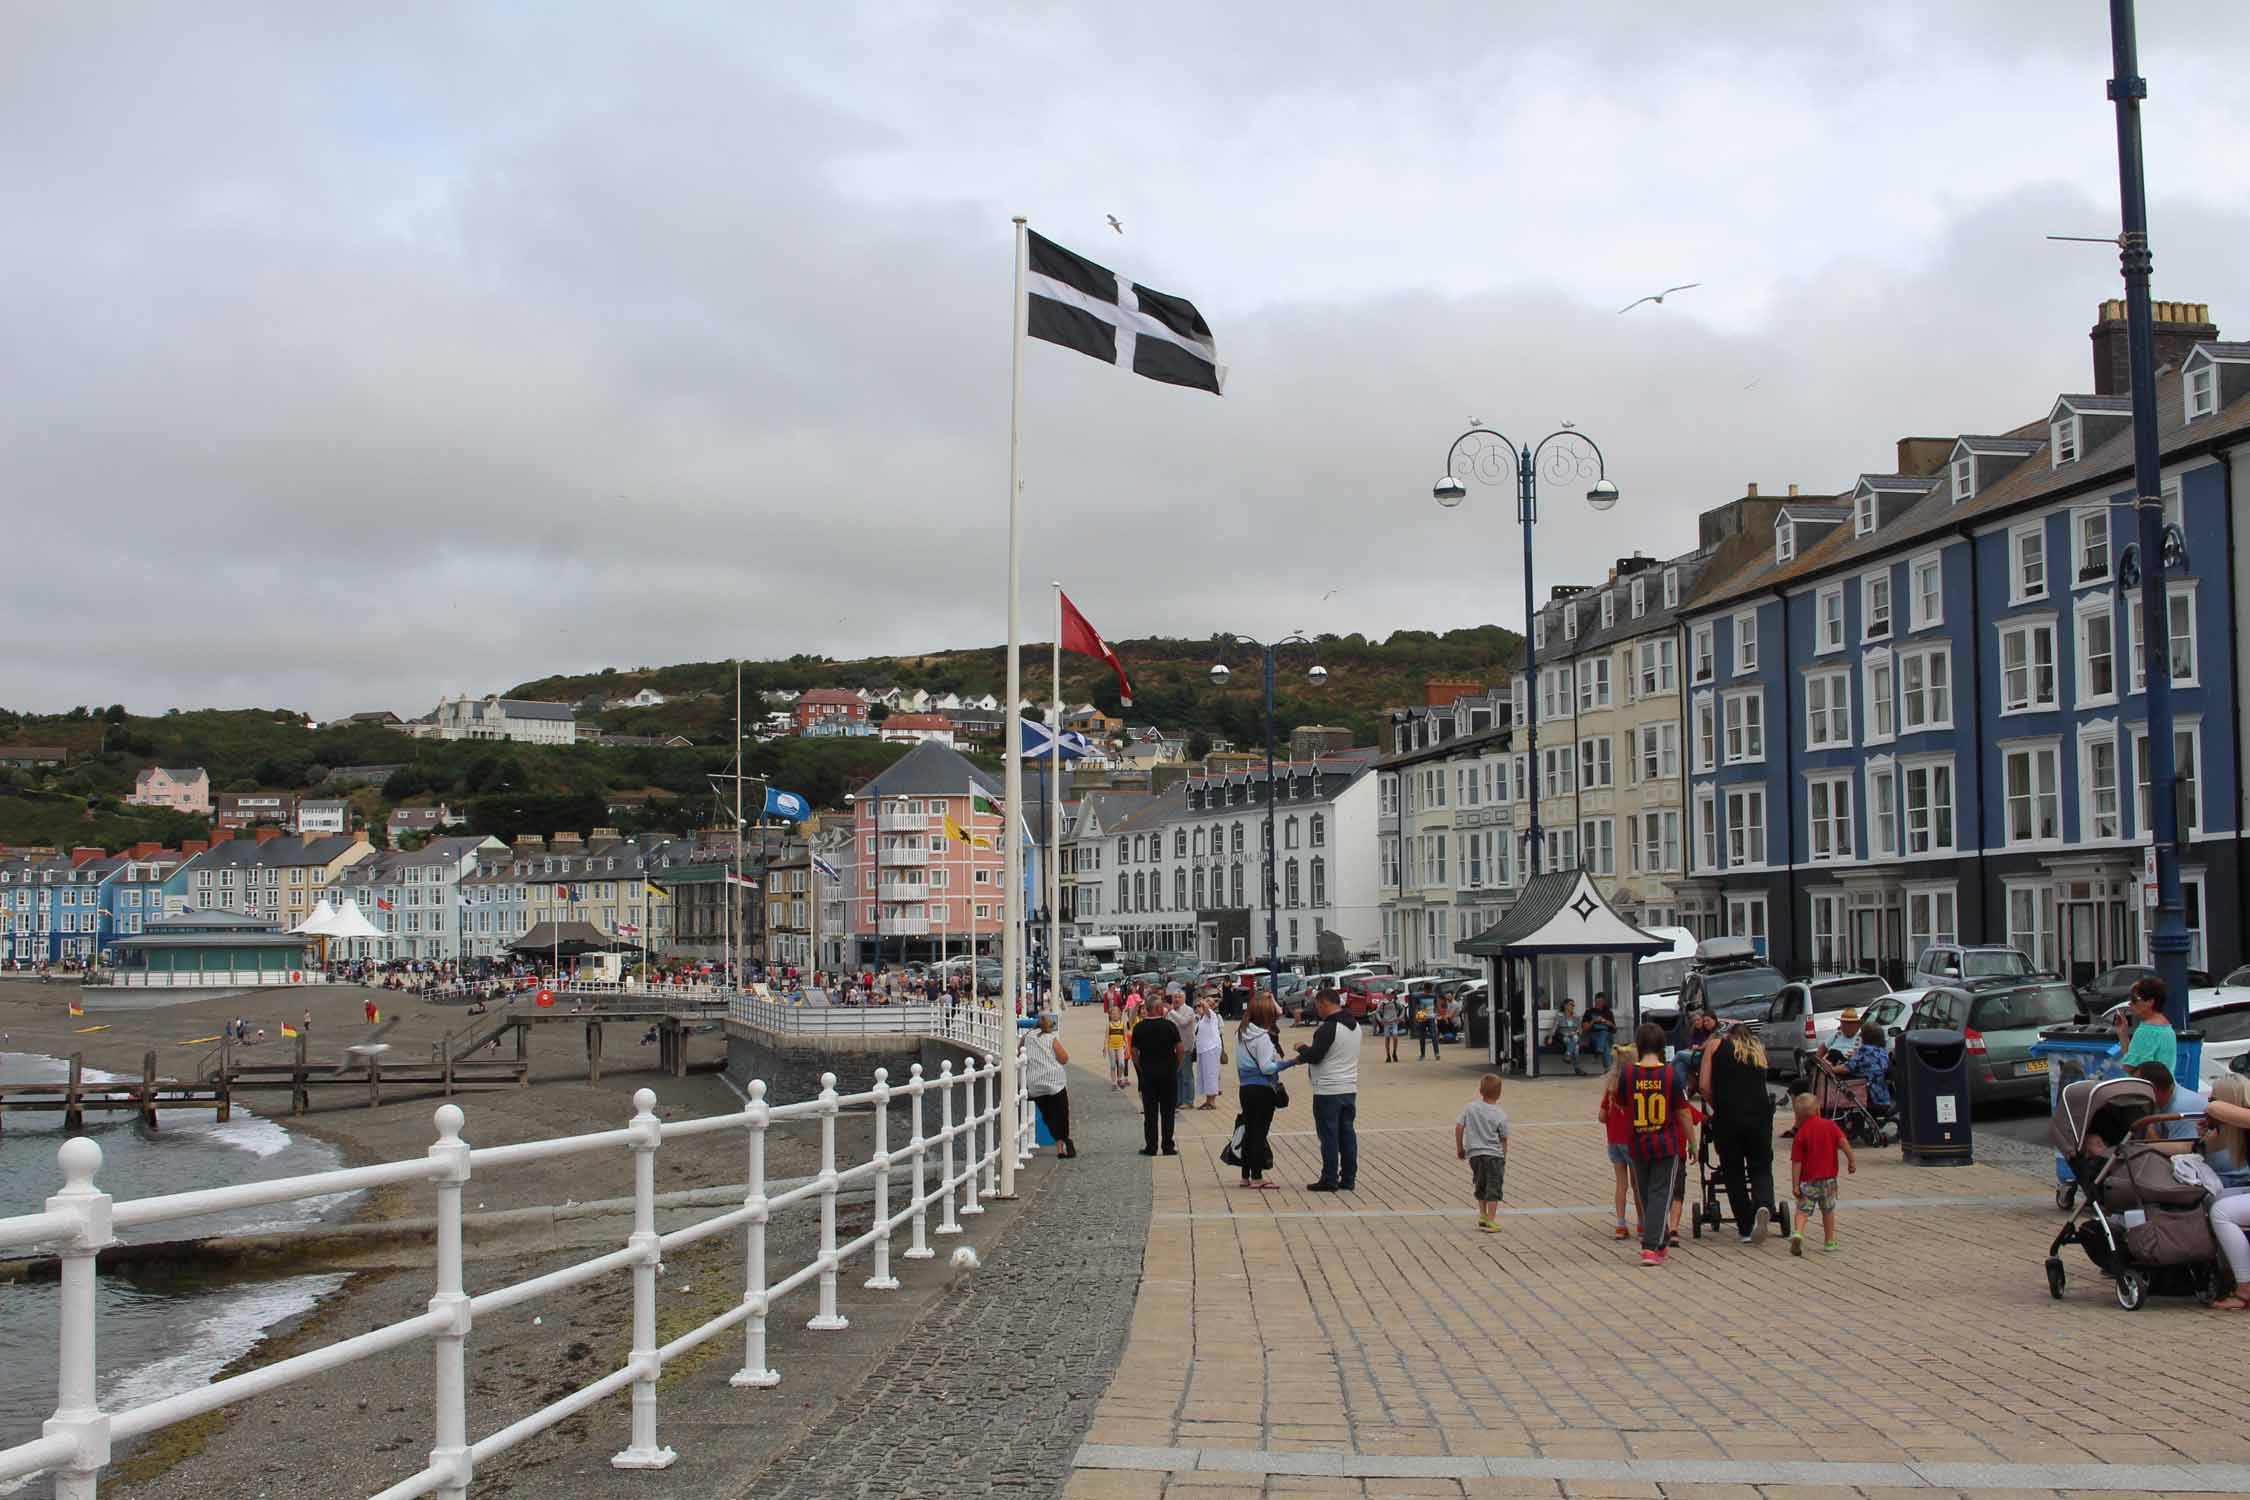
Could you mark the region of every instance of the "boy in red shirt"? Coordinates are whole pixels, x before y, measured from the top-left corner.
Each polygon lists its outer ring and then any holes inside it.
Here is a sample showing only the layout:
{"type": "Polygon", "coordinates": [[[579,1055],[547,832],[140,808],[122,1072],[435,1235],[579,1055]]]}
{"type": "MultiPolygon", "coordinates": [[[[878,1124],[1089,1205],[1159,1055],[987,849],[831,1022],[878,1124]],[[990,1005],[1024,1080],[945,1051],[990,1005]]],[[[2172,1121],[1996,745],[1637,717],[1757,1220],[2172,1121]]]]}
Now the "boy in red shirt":
{"type": "Polygon", "coordinates": [[[1789,1242],[1792,1256],[1802,1256],[1804,1227],[1816,1206],[1820,1213],[1825,1252],[1839,1251],[1835,1227],[1839,1152],[1850,1172],[1856,1176],[1856,1159],[1849,1141],[1834,1121],[1821,1117],[1814,1096],[1802,1092],[1793,1098],[1793,1112],[1797,1123],[1791,1149],[1792,1194],[1796,1201],[1796,1217],[1789,1242]]]}

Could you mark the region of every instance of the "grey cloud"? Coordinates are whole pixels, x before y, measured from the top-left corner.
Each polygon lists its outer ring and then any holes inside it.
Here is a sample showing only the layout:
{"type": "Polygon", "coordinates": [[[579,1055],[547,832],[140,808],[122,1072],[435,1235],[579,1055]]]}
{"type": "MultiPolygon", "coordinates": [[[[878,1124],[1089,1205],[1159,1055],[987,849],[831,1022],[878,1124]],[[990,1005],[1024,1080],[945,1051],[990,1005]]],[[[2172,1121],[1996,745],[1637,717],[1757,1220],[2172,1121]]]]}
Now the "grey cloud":
{"type": "MultiPolygon", "coordinates": [[[[2084,328],[2116,283],[2114,255],[2039,238],[2114,223],[2100,28],[2028,26],[2046,7],[1706,8],[1687,37],[1620,0],[1497,22],[1488,6],[1404,6],[1380,23],[1255,6],[1156,9],[1125,33],[1073,8],[585,9],[210,7],[173,35],[133,7],[17,8],[0,27],[0,184],[30,227],[0,243],[0,437],[13,513],[0,702],[427,707],[439,692],[498,687],[549,671],[744,653],[893,651],[1000,638],[1006,468],[1008,212],[1205,306],[1234,376],[1224,401],[1151,386],[1045,345],[1026,350],[1027,617],[1041,629],[1045,579],[1060,575],[1107,633],[1430,628],[1518,617],[1517,543],[1504,493],[1443,514],[1426,499],[1446,442],[1471,414],[1528,437],[1571,419],[1601,440],[1627,502],[1604,523],[1556,496],[1539,531],[1542,582],[1588,579],[1623,547],[1684,548],[1697,510],[1754,480],[1828,488],[1885,463],[1895,436],[2018,422],[2085,377],[2084,328]],[[1678,270],[1708,289],[1620,320],[1613,307],[1678,270]]],[[[2237,102],[2203,60],[2250,33],[2230,11],[2189,39],[2148,14],[2160,294],[2211,300],[2222,325],[2250,328],[2237,102]]]]}

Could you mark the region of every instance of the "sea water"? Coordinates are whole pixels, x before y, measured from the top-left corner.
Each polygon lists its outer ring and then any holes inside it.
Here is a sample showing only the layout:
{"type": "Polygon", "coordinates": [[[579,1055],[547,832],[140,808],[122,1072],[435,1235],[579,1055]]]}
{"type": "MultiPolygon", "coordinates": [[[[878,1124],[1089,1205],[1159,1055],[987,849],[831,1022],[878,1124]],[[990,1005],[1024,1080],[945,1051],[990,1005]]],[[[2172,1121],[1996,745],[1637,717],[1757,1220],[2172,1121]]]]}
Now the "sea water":
{"type": "MultiPolygon", "coordinates": [[[[251,1283],[214,1281],[207,1276],[105,1271],[99,1280],[97,1348],[103,1409],[116,1412],[207,1383],[215,1372],[254,1346],[269,1328],[310,1309],[344,1281],[338,1274],[301,1275],[251,1283]]],[[[120,1200],[326,1171],[344,1164],[336,1149],[249,1112],[237,1103],[227,1123],[217,1123],[210,1110],[160,1110],[158,1130],[143,1128],[136,1114],[88,1113],[86,1133],[105,1153],[95,1184],[120,1200]]],[[[56,1285],[51,1282],[0,1283],[0,1448],[34,1438],[54,1407],[57,1350],[56,1285]]],[[[0,1217],[39,1211],[62,1184],[54,1153],[64,1138],[61,1113],[10,1113],[0,1142],[0,1217]]],[[[302,1226],[336,1214],[351,1200],[348,1194],[175,1221],[122,1234],[119,1239],[147,1242],[302,1226]]],[[[0,1082],[62,1081],[68,1065],[52,1058],[0,1052],[0,1082]]],[[[0,1494],[15,1493],[25,1483],[0,1480],[0,1494]]],[[[86,1070],[88,1081],[113,1076],[86,1070]]]]}

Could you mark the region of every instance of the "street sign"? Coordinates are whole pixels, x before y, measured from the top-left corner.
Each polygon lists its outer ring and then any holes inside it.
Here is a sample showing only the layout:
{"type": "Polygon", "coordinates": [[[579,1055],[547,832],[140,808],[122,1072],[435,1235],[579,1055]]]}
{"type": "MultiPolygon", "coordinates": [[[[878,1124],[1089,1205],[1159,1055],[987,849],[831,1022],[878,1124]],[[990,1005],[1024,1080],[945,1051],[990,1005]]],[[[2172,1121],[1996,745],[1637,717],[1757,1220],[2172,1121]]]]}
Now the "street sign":
{"type": "Polygon", "coordinates": [[[2159,886],[2155,848],[2152,844],[2144,850],[2143,894],[2145,908],[2152,911],[2159,905],[2159,886]]]}

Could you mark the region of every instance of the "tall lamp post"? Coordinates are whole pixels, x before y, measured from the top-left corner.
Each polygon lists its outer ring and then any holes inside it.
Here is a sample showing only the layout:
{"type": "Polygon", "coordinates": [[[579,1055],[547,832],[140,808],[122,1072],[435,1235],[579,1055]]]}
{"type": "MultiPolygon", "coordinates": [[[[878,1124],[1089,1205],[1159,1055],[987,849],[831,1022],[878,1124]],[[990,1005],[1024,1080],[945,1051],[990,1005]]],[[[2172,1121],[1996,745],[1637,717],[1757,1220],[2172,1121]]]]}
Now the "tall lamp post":
{"type": "MultiPolygon", "coordinates": [[[[1268,644],[1240,634],[1222,633],[1214,639],[1220,644],[1239,643],[1261,651],[1263,663],[1263,702],[1266,745],[1266,794],[1263,875],[1267,936],[1267,990],[1272,993],[1278,980],[1278,927],[1277,844],[1275,818],[1276,788],[1274,769],[1276,744],[1275,698],[1276,654],[1279,647],[1295,644],[1315,645],[1299,631],[1268,644]]],[[[1214,684],[1225,685],[1232,671],[1223,661],[1213,665],[1209,673],[1214,684]]],[[[1316,662],[1307,671],[1307,680],[1317,687],[1326,683],[1327,669],[1316,662]]]]}
{"type": "Polygon", "coordinates": [[[1433,487],[1433,496],[1442,507],[1457,508],[1468,495],[1461,460],[1467,459],[1466,475],[1484,484],[1498,484],[1512,477],[1517,489],[1518,518],[1522,534],[1527,754],[1532,793],[1529,798],[1528,869],[1535,876],[1542,871],[1542,843],[1539,819],[1538,712],[1535,637],[1533,527],[1537,519],[1538,483],[1543,479],[1553,484],[1592,479],[1585,499],[1596,512],[1607,512],[1619,501],[1618,487],[1606,479],[1602,451],[1590,438],[1566,425],[1533,444],[1519,446],[1495,430],[1476,425],[1455,439],[1448,452],[1444,475],[1433,487]]]}
{"type": "Polygon", "coordinates": [[[2187,1025],[2189,992],[2186,962],[2190,946],[2180,874],[2174,714],[2172,704],[2167,569],[2186,567],[2184,536],[2164,523],[2150,286],[2153,262],[2149,242],[2139,111],[2148,84],[2138,73],[2134,0],[2110,0],[2114,77],[2107,83],[2115,114],[2121,207],[2120,259],[2126,293],[2137,540],[2120,554],[2119,582],[2129,588],[2136,574],[2141,591],[2141,638],[2147,706],[2151,831],[2158,890],[2157,914],[2148,946],[2165,991],[2168,1020],[2177,1028],[2187,1025]]]}

